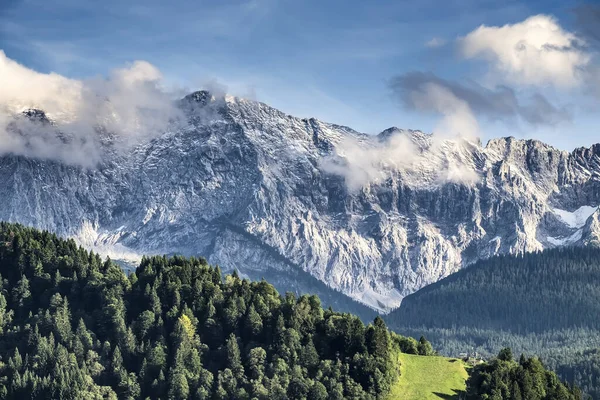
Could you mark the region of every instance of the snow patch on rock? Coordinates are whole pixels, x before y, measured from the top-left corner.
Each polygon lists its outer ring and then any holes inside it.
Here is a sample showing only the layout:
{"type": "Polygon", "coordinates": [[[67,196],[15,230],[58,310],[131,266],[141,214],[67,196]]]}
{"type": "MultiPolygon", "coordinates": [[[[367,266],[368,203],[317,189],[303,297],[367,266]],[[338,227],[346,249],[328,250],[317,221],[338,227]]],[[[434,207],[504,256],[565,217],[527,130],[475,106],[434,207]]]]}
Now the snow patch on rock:
{"type": "Polygon", "coordinates": [[[597,211],[599,207],[595,206],[584,205],[575,210],[571,212],[564,210],[556,208],[550,210],[556,215],[567,225],[572,228],[582,228],[585,224],[589,217],[597,211]]]}

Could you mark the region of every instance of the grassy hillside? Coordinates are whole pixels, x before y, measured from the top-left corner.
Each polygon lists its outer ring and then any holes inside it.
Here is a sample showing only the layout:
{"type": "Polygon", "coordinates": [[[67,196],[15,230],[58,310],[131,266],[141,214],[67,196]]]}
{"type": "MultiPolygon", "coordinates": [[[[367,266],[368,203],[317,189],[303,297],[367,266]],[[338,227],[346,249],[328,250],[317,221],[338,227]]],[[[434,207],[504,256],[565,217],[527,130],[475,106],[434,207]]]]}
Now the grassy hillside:
{"type": "Polygon", "coordinates": [[[401,376],[392,389],[388,398],[390,400],[401,399],[405,400],[450,399],[458,399],[458,393],[465,391],[468,375],[463,361],[458,359],[441,357],[412,355],[408,354],[399,354],[399,359],[401,363],[401,376]]]}

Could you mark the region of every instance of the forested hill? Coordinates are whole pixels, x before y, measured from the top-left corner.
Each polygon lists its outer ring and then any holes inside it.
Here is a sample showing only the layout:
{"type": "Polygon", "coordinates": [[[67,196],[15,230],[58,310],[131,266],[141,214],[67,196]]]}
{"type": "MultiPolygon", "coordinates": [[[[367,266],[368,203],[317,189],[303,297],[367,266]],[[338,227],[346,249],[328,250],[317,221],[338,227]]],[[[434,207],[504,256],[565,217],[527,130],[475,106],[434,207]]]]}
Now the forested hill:
{"type": "Polygon", "coordinates": [[[510,331],[514,333],[537,333],[554,330],[580,328],[600,329],[600,249],[573,247],[515,256],[504,256],[488,259],[456,273],[405,298],[400,308],[387,316],[386,320],[391,327],[470,328],[510,331]]]}
{"type": "Polygon", "coordinates": [[[209,266],[203,259],[154,257],[144,259],[136,272],[127,277],[118,266],[80,248],[71,240],[62,240],[48,233],[3,223],[0,227],[0,358],[0,398],[79,399],[109,398],[118,399],[373,399],[382,397],[399,375],[393,347],[397,337],[388,331],[381,317],[366,327],[358,317],[322,309],[319,299],[314,296],[280,296],[269,283],[240,280],[235,274],[222,278],[220,270],[209,266]]]}

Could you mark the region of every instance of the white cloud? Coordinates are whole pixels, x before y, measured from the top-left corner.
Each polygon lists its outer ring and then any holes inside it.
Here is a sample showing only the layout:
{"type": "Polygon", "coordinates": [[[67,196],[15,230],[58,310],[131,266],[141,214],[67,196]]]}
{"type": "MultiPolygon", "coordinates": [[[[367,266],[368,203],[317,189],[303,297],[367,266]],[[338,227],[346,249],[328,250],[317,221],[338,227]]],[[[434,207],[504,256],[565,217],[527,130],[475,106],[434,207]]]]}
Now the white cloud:
{"type": "Polygon", "coordinates": [[[467,185],[468,186],[472,186],[478,183],[481,179],[479,173],[463,164],[455,163],[457,164],[450,164],[441,176],[444,181],[467,185]]]}
{"type": "Polygon", "coordinates": [[[436,48],[444,46],[447,42],[445,39],[437,37],[433,37],[433,38],[426,42],[425,45],[427,47],[432,48],[436,48]]]}
{"type": "Polygon", "coordinates": [[[487,26],[483,25],[476,29],[460,40],[460,45],[463,56],[467,58],[482,58],[490,61],[505,80],[519,84],[545,85],[550,84],[565,88],[572,87],[580,84],[580,71],[590,63],[591,57],[582,48],[584,41],[572,33],[564,30],[553,17],[542,15],[537,15],[515,24],[508,24],[501,27],[487,26]]]}
{"type": "Polygon", "coordinates": [[[323,159],[320,166],[324,170],[344,177],[346,185],[351,192],[356,192],[366,185],[373,183],[380,183],[388,177],[389,171],[407,168],[415,159],[418,149],[406,135],[396,134],[390,138],[389,143],[376,143],[370,140],[362,142],[347,136],[336,147],[336,155],[323,159]]]}
{"type": "Polygon", "coordinates": [[[137,61],[126,67],[112,71],[108,76],[85,80],[73,80],[54,73],[45,74],[34,71],[10,59],[0,49],[0,149],[0,154],[12,153],[18,155],[59,160],[64,162],[91,167],[101,161],[103,132],[108,132],[115,150],[125,150],[134,144],[165,131],[173,120],[178,120],[180,113],[173,101],[172,95],[161,86],[162,77],[158,69],[145,61],[137,61]],[[18,116],[22,111],[33,108],[43,110],[54,125],[40,123],[18,116]]]}
{"type": "Polygon", "coordinates": [[[0,50],[0,95],[0,105],[15,112],[25,108],[41,107],[47,112],[59,116],[66,114],[73,114],[77,105],[81,100],[81,94],[83,86],[81,82],[69,79],[54,73],[46,74],[38,73],[25,67],[10,59],[0,50]]]}
{"type": "Polygon", "coordinates": [[[481,177],[471,157],[473,144],[460,138],[449,138],[438,134],[428,135],[418,132],[394,131],[385,139],[381,141],[374,137],[369,137],[362,140],[346,137],[336,145],[334,153],[320,161],[320,170],[343,177],[348,191],[354,193],[371,184],[382,184],[391,177],[398,174],[403,184],[416,187],[435,186],[450,183],[472,186],[480,182],[481,177]]]}

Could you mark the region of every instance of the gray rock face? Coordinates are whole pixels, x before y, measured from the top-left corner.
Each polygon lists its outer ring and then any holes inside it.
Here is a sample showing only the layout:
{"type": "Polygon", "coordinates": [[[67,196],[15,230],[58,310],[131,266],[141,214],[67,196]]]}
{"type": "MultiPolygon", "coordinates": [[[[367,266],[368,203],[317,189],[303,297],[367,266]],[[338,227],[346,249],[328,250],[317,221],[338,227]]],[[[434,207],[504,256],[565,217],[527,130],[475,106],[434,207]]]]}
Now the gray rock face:
{"type": "Polygon", "coordinates": [[[534,140],[494,139],[485,146],[461,140],[438,140],[420,132],[390,129],[375,137],[313,119],[297,119],[261,103],[234,98],[216,100],[204,91],[189,96],[180,103],[189,117],[189,125],[138,146],[127,155],[108,151],[104,162],[92,170],[55,162],[7,155],[0,157],[0,185],[2,192],[0,219],[27,224],[76,238],[84,245],[115,258],[134,260],[140,254],[175,253],[202,255],[227,270],[235,267],[250,277],[291,276],[301,270],[358,301],[384,311],[399,305],[401,298],[481,258],[508,253],[512,254],[565,245],[598,245],[600,241],[600,145],[567,153],[534,140]],[[360,171],[376,168],[368,172],[360,188],[348,186],[348,171],[360,171]],[[384,154],[380,164],[359,164],[372,154],[384,154]],[[353,152],[347,152],[347,143],[353,143],[353,152]]]}

